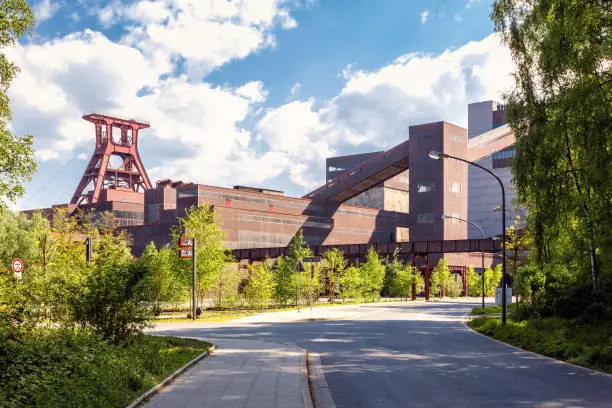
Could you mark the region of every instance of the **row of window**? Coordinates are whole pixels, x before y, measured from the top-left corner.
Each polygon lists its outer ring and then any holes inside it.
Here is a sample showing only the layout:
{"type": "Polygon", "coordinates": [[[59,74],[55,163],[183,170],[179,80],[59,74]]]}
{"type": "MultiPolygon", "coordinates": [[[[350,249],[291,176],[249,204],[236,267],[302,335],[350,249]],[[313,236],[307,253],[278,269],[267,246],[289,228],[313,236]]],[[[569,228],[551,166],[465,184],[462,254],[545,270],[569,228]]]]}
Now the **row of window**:
{"type": "Polygon", "coordinates": [[[144,221],[144,212],[127,211],[121,210],[115,210],[114,209],[113,214],[117,219],[126,219],[138,221],[144,221]]]}
{"type": "Polygon", "coordinates": [[[333,230],[336,232],[339,232],[357,234],[365,234],[370,235],[373,231],[370,229],[347,228],[341,227],[337,227],[333,230]]]}
{"type": "MultiPolygon", "coordinates": [[[[425,193],[434,191],[435,187],[435,182],[423,182],[417,184],[416,188],[418,193],[425,193]]],[[[459,195],[462,191],[462,183],[451,181],[449,184],[449,191],[453,193],[458,193],[459,195]]]]}
{"type": "Polygon", "coordinates": [[[289,219],[250,215],[240,215],[239,219],[243,221],[255,221],[269,223],[281,224],[296,225],[306,227],[318,228],[327,229],[333,229],[333,224],[328,222],[320,222],[307,220],[303,222],[300,220],[289,219]]]}
{"type": "Polygon", "coordinates": [[[293,235],[289,234],[270,233],[264,232],[244,230],[240,230],[238,233],[238,240],[242,246],[242,244],[248,245],[249,244],[255,244],[252,247],[284,246],[288,245],[293,237],[293,235]]]}
{"type": "Polygon", "coordinates": [[[492,158],[494,159],[492,160],[510,159],[516,157],[516,150],[514,149],[510,149],[512,150],[507,150],[493,153],[492,158]]]}
{"type": "Polygon", "coordinates": [[[178,196],[179,198],[192,197],[198,195],[202,197],[209,197],[214,198],[235,200],[258,204],[264,204],[298,208],[304,209],[309,205],[305,203],[297,203],[289,201],[285,201],[265,199],[224,193],[217,193],[201,190],[200,190],[198,194],[197,190],[191,190],[187,191],[180,191],[178,196]]]}
{"type": "Polygon", "coordinates": [[[433,213],[421,213],[423,214],[418,214],[417,219],[417,223],[420,224],[428,224],[433,223],[435,218],[433,213]]]}
{"type": "Polygon", "coordinates": [[[434,191],[435,185],[435,183],[431,182],[425,182],[421,183],[418,183],[417,186],[417,192],[420,193],[424,193],[434,191]]]}
{"type": "MultiPolygon", "coordinates": [[[[304,209],[308,208],[309,210],[318,211],[323,211],[324,207],[317,205],[305,203],[300,203],[285,201],[267,199],[255,198],[223,193],[216,193],[199,190],[199,196],[224,199],[238,200],[258,204],[276,205],[280,207],[290,207],[304,209]]],[[[378,217],[387,218],[396,218],[392,215],[374,213],[355,210],[343,209],[338,209],[336,213],[360,216],[374,218],[378,217]]],[[[196,196],[196,190],[179,191],[179,198],[192,197],[196,196]]]]}

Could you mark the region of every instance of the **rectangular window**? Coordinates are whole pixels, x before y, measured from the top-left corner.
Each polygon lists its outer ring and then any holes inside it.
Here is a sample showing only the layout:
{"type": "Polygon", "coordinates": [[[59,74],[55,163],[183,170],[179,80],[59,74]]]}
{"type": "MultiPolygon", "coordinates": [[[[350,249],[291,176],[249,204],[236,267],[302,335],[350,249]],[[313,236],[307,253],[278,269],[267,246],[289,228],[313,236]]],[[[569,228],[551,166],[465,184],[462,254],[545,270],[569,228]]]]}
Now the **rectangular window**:
{"type": "Polygon", "coordinates": [[[420,224],[429,224],[434,222],[434,217],[433,213],[421,213],[423,214],[418,214],[417,223],[420,224]]]}
{"type": "Polygon", "coordinates": [[[457,194],[461,193],[462,189],[462,185],[461,183],[452,181],[449,185],[449,191],[453,193],[457,193],[457,194]]]}
{"type": "Polygon", "coordinates": [[[425,182],[421,183],[418,183],[417,186],[417,192],[419,193],[423,193],[430,192],[434,190],[434,183],[432,182],[425,182]]]}

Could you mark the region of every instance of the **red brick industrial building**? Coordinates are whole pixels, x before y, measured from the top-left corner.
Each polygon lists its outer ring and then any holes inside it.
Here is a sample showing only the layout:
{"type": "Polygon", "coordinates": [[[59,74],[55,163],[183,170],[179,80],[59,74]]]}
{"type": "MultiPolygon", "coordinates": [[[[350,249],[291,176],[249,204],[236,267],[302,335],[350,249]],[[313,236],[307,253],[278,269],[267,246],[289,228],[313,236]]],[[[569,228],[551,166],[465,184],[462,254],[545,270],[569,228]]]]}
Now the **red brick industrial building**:
{"type": "MultiPolygon", "coordinates": [[[[233,189],[167,180],[159,181],[155,187],[149,186],[148,178],[138,156],[137,143],[138,129],[149,127],[146,123],[100,115],[86,115],[85,119],[94,123],[96,128],[96,148],[71,204],[67,205],[69,210],[79,207],[95,212],[111,211],[117,219],[134,237],[134,253],[139,254],[150,241],[159,246],[170,243],[171,228],[190,206],[210,204],[227,235],[227,246],[233,249],[285,247],[300,228],[309,245],[359,244],[435,240],[458,240],[467,238],[467,224],[440,219],[442,214],[468,219],[468,170],[466,164],[450,160],[431,160],[428,155],[431,149],[471,160],[478,160],[514,145],[514,136],[506,124],[469,140],[467,129],[445,122],[439,122],[410,126],[406,141],[388,151],[332,158],[327,159],[327,184],[301,198],[287,197],[280,191],[237,186],[233,189]],[[111,155],[119,155],[122,164],[117,168],[110,167],[111,155]],[[116,138],[112,131],[119,128],[120,135],[116,138]]],[[[453,253],[444,255],[449,264],[457,266],[480,265],[480,254],[453,253]]],[[[441,254],[429,258],[429,263],[434,263],[441,254]]]]}

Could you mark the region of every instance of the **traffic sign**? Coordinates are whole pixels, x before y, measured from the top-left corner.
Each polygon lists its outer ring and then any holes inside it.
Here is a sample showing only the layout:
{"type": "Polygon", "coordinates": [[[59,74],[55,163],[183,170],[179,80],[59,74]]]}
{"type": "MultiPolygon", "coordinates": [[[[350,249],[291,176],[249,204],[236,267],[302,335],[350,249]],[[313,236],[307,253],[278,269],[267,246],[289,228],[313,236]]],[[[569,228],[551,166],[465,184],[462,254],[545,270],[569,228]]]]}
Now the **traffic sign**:
{"type": "Polygon", "coordinates": [[[12,268],[13,272],[17,273],[21,273],[22,272],[24,267],[22,259],[16,258],[12,260],[12,268]]]}
{"type": "Polygon", "coordinates": [[[12,269],[18,279],[22,279],[22,272],[24,268],[24,265],[22,260],[18,258],[14,258],[12,262],[12,269]]]}
{"type": "Polygon", "coordinates": [[[319,256],[312,256],[310,257],[305,257],[303,258],[303,262],[311,263],[316,262],[321,262],[321,257],[319,256]]]}
{"type": "Polygon", "coordinates": [[[179,258],[193,258],[193,252],[192,248],[180,248],[179,251],[179,258]]]}
{"type": "Polygon", "coordinates": [[[179,246],[184,247],[193,247],[193,238],[180,238],[179,241],[179,246]]]}
{"type": "MultiPolygon", "coordinates": [[[[503,289],[501,288],[495,288],[495,304],[498,305],[502,305],[503,295],[502,297],[503,289]]],[[[512,288],[506,288],[506,305],[510,305],[512,302],[512,288]]]]}

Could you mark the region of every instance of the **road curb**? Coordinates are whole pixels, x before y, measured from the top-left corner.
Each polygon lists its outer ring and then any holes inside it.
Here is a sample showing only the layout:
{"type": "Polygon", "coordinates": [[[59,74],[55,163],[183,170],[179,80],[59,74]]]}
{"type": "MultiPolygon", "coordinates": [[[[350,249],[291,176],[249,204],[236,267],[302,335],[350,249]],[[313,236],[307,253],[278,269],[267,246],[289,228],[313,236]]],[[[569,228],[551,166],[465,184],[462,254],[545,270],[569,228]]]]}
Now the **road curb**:
{"type": "Polygon", "coordinates": [[[306,351],[306,356],[308,363],[309,370],[308,371],[308,380],[309,378],[311,397],[316,408],[336,408],[336,406],[329,389],[323,369],[319,354],[314,352],[310,352],[306,351]]]}
{"type": "MultiPolygon", "coordinates": [[[[129,405],[125,408],[135,408],[156,394],[162,389],[172,382],[180,375],[188,369],[207,356],[216,349],[216,345],[214,343],[208,350],[202,353],[178,369],[160,383],[143,394],[135,400],[129,405]]],[[[203,341],[200,339],[192,338],[198,340],[203,341]]],[[[189,338],[191,337],[182,337],[185,338],[189,338]]]]}
{"type": "MultiPolygon", "coordinates": [[[[528,353],[533,355],[539,357],[549,360],[557,364],[567,365],[573,368],[589,372],[590,374],[603,376],[612,379],[612,375],[604,372],[595,370],[590,368],[581,366],[565,361],[557,359],[531,351],[527,350],[521,348],[486,335],[475,330],[467,325],[468,318],[467,320],[468,312],[462,316],[461,321],[462,325],[469,331],[484,337],[490,340],[524,353],[528,353]]],[[[482,317],[481,315],[476,317],[482,317]]]]}

